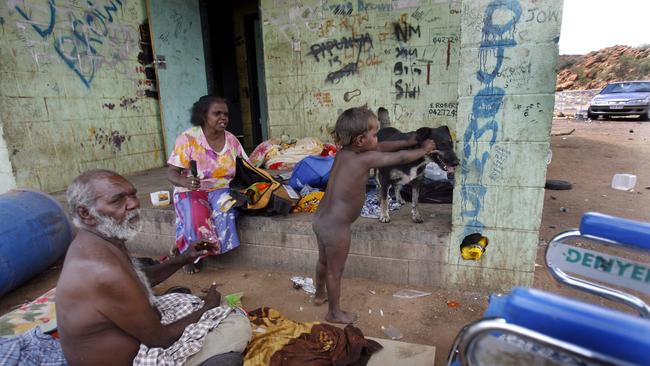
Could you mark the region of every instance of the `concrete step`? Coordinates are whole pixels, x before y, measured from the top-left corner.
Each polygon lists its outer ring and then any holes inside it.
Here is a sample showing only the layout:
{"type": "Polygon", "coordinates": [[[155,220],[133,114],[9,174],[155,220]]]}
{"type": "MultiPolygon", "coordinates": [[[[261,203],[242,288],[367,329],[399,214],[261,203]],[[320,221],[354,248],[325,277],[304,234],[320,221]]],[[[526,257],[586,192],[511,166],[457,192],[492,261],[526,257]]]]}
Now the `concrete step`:
{"type": "MultiPolygon", "coordinates": [[[[392,222],[384,224],[375,219],[359,218],[352,228],[352,240],[349,257],[346,264],[345,275],[401,284],[440,285],[431,281],[431,269],[437,263],[446,263],[448,252],[447,245],[451,229],[451,205],[421,205],[421,213],[425,219],[425,223],[417,224],[410,222],[410,208],[404,207],[398,212],[392,212],[392,222]]],[[[317,240],[311,228],[312,214],[291,214],[284,216],[241,216],[237,220],[241,246],[232,252],[205,260],[208,266],[250,266],[301,272],[313,272],[318,256],[317,240]]],[[[131,251],[140,255],[157,256],[167,255],[174,242],[175,214],[172,208],[146,208],[142,208],[143,228],[137,237],[128,244],[131,251]]]]}

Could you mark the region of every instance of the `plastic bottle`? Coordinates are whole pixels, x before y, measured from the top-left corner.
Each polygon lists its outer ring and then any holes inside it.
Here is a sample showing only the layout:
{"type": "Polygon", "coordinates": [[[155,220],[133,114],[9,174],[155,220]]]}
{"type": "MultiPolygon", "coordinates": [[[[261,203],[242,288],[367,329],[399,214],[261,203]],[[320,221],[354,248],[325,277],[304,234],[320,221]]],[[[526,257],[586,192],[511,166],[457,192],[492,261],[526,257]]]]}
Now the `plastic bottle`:
{"type": "Polygon", "coordinates": [[[632,174],[614,174],[611,185],[615,189],[622,190],[626,191],[632,189],[636,185],[637,176],[632,174]]]}

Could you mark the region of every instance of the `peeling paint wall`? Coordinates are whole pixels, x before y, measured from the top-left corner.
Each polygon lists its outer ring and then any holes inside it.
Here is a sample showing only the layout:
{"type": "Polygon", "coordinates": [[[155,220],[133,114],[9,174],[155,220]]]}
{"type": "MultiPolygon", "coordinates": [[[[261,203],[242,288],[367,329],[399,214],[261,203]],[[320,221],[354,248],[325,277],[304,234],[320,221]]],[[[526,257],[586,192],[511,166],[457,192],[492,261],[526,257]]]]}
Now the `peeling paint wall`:
{"type": "Polygon", "coordinates": [[[401,0],[385,1],[262,0],[261,5],[270,136],[279,137],[284,134],[294,137],[314,136],[329,140],[329,131],[342,111],[348,108],[365,104],[375,111],[380,107],[388,109],[394,127],[407,130],[423,126],[449,125],[453,129],[456,124],[460,33],[460,1],[401,0]]]}
{"type": "Polygon", "coordinates": [[[11,171],[17,186],[35,188],[50,192],[63,189],[79,173],[91,168],[109,168],[124,174],[162,166],[163,158],[158,101],[145,96],[145,90],[151,89],[151,82],[146,78],[144,67],[138,62],[139,44],[141,37],[139,27],[146,18],[145,1],[107,0],[82,1],[22,0],[2,0],[0,6],[0,120],[11,171]]]}
{"type": "Polygon", "coordinates": [[[0,119],[0,192],[5,192],[13,188],[16,188],[16,184],[13,172],[9,158],[9,151],[3,137],[2,128],[2,122],[0,119]]]}

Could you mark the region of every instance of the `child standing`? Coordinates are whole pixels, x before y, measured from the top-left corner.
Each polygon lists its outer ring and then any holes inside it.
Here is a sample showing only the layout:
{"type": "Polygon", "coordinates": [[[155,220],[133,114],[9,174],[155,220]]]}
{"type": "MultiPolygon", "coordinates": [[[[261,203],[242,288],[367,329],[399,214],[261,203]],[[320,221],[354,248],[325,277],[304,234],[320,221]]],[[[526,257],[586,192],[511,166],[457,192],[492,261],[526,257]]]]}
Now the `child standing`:
{"type": "Polygon", "coordinates": [[[431,140],[425,140],[418,149],[401,150],[418,143],[414,136],[404,141],[385,141],[378,145],[377,141],[378,121],[377,116],[366,107],[350,108],[342,113],[337,120],[333,135],[336,143],[341,146],[336,156],[329,178],[325,194],[318,207],[312,226],[318,241],[319,255],[316,271],[316,292],[313,304],[320,305],[328,300],[329,308],[325,320],[334,323],[353,323],[356,319],[356,315],[340,310],[340,282],[349,250],[351,237],[351,224],[358,218],[365,199],[365,191],[369,169],[409,163],[435,150],[435,143],[431,140]]]}

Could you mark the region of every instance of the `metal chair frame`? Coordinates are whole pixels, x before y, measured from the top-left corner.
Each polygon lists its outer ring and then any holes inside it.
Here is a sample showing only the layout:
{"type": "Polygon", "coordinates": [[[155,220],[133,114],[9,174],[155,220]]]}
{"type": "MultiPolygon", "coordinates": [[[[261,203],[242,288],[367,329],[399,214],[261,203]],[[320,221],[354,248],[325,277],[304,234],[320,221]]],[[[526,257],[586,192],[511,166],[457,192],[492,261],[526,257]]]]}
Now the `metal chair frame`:
{"type": "MultiPolygon", "coordinates": [[[[472,358],[477,342],[492,332],[503,334],[511,334],[523,339],[582,359],[600,365],[631,365],[629,363],[568,342],[563,341],[517,325],[508,323],[502,318],[485,318],[468,325],[460,331],[453,344],[448,357],[447,366],[452,366],[458,358],[461,365],[477,364],[477,360],[472,358]]],[[[549,258],[550,251],[558,244],[577,238],[586,239],[609,246],[625,246],[629,244],[606,238],[582,233],[578,228],[560,233],[554,237],[548,245],[545,252],[545,260],[549,271],[555,280],[570,287],[590,293],[631,307],[639,313],[640,317],[650,318],[650,306],[637,296],[597,283],[570,275],[555,265],[549,258]]]]}
{"type": "Polygon", "coordinates": [[[622,246],[625,244],[605,238],[588,235],[582,235],[579,230],[571,230],[559,234],[554,237],[548,245],[545,252],[545,258],[548,270],[557,281],[573,288],[581,290],[624,304],[633,308],[638,311],[641,317],[650,318],[650,306],[637,296],[584,279],[575,277],[568,274],[561,269],[553,265],[549,260],[549,253],[555,243],[563,243],[569,239],[584,238],[607,245],[613,245],[622,246]]]}

